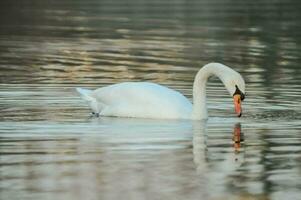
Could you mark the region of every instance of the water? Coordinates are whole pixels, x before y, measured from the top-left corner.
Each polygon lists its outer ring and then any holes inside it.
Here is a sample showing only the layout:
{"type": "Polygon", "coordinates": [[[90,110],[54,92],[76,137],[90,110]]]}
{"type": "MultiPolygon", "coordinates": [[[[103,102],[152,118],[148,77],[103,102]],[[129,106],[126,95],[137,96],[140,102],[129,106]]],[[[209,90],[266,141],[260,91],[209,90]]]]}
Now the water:
{"type": "Polygon", "coordinates": [[[173,1],[139,1],[135,0],[119,1],[68,1],[21,1],[14,0],[0,3],[0,149],[0,199],[211,199],[300,199],[301,193],[301,67],[301,23],[300,3],[296,1],[261,1],[239,2],[231,0],[173,1]],[[243,118],[234,117],[232,100],[218,79],[212,78],[208,86],[208,105],[210,119],[206,122],[195,122],[187,120],[154,120],[148,119],[90,118],[88,108],[75,92],[74,87],[96,88],[124,81],[151,81],[176,89],[191,99],[193,78],[201,66],[212,61],[224,63],[241,73],[247,82],[247,94],[243,106],[243,118]]]}

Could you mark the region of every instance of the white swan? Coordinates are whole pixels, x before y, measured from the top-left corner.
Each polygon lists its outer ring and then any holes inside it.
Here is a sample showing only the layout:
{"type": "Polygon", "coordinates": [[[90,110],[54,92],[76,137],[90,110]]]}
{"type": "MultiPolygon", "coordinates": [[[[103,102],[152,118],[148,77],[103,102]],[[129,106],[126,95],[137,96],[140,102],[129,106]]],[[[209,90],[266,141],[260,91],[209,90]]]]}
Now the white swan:
{"type": "Polygon", "coordinates": [[[98,116],[134,117],[139,118],[150,118],[173,119],[188,119],[199,120],[207,118],[206,95],[206,82],[210,76],[215,75],[220,78],[234,100],[235,110],[239,118],[241,115],[241,102],[244,98],[245,88],[245,83],[241,75],[225,65],[218,63],[209,63],[200,69],[195,78],[193,86],[193,104],[184,96],[180,93],[171,89],[154,83],[144,82],[125,82],[104,87],[94,90],[95,91],[80,88],[76,88],[84,100],[88,103],[92,110],[92,113],[98,116]]]}

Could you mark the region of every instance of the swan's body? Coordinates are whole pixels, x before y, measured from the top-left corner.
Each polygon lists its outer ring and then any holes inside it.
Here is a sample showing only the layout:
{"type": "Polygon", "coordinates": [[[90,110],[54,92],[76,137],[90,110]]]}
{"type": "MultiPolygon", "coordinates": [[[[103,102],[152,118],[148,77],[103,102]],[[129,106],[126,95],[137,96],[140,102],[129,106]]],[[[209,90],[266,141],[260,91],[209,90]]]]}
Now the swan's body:
{"type": "Polygon", "coordinates": [[[94,113],[104,116],[129,117],[146,118],[181,119],[194,119],[198,120],[207,118],[206,99],[206,83],[208,78],[212,75],[218,76],[232,95],[236,92],[237,88],[244,93],[245,86],[242,77],[236,72],[227,66],[217,63],[211,63],[204,66],[197,74],[193,86],[193,104],[184,96],[180,93],[167,87],[162,86],[154,83],[142,82],[128,82],[116,84],[100,88],[93,91],[85,89],[77,88],[77,90],[81,95],[89,104],[94,113]]]}
{"type": "Polygon", "coordinates": [[[192,105],[189,100],[180,93],[176,91],[160,85],[152,83],[144,82],[124,82],[97,89],[91,93],[101,104],[100,107],[100,115],[107,116],[129,117],[148,118],[184,118],[189,119],[192,111],[192,105]]]}

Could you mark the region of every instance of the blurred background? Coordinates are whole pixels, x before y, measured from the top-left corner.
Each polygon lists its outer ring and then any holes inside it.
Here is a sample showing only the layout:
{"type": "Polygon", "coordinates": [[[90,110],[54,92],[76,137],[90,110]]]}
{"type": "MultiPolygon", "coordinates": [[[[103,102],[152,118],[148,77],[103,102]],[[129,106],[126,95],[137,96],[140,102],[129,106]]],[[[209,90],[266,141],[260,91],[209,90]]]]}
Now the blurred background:
{"type": "Polygon", "coordinates": [[[90,0],[86,1],[78,0],[64,0],[60,1],[50,0],[43,1],[33,0],[11,0],[1,2],[0,36],[1,68],[1,83],[49,83],[104,84],[129,80],[150,80],[162,83],[186,79],[192,79],[195,72],[203,65],[212,61],[224,63],[244,73],[251,71],[255,74],[251,81],[260,81],[265,86],[273,88],[273,84],[288,83],[287,81],[300,79],[300,64],[301,5],[298,0],[255,0],[250,2],[227,0],[188,0],[159,1],[131,0],[90,0]]]}

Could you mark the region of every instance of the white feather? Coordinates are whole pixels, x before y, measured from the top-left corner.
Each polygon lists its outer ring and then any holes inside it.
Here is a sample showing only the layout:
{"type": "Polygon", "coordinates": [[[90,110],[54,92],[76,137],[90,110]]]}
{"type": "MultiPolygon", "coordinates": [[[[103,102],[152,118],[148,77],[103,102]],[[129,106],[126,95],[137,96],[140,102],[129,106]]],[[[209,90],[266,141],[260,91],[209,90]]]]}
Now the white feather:
{"type": "Polygon", "coordinates": [[[77,88],[83,99],[87,101],[92,110],[102,116],[130,117],[145,118],[180,119],[195,119],[197,120],[207,118],[206,99],[206,83],[208,78],[212,75],[218,76],[223,82],[229,92],[235,91],[235,85],[238,85],[244,92],[245,88],[244,81],[240,75],[237,72],[226,66],[218,63],[209,63],[202,68],[197,74],[193,86],[193,104],[184,96],[180,93],[167,87],[153,83],[145,82],[126,82],[112,85],[100,88],[93,91],[81,88],[77,88]]]}

